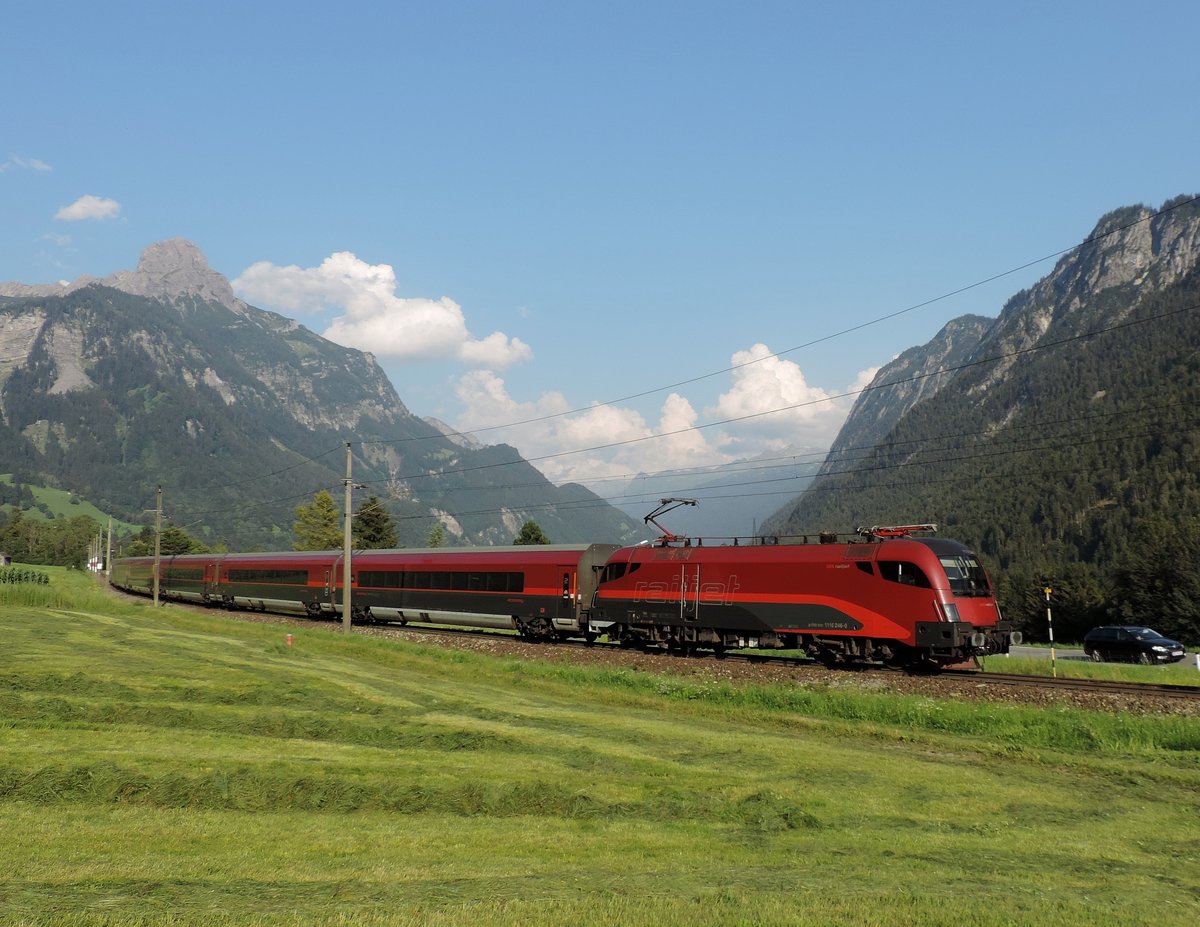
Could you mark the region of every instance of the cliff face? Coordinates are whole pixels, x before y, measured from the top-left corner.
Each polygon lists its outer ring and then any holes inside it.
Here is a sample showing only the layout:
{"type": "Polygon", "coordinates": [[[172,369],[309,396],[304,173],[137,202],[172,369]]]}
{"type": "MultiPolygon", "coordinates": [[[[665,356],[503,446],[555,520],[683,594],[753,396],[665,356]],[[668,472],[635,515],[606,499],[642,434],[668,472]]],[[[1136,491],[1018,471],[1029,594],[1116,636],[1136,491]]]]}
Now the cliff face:
{"type": "Polygon", "coordinates": [[[509,449],[457,444],[409,412],[372,355],[331,343],[289,319],[245,304],[191,242],[176,238],[147,248],[135,270],[63,285],[0,284],[0,470],[73,490],[134,520],[159,482],[202,523],[232,543],[290,547],[292,511],[303,493],[341,485],[343,455],[328,455],[349,441],[358,444],[356,478],[394,489],[394,514],[407,520],[401,532],[407,544],[422,542],[433,524],[461,511],[480,514],[454,519],[451,534],[463,542],[508,543],[512,524],[534,516],[555,541],[628,539],[637,526],[592,496],[589,514],[573,518],[555,508],[567,497],[509,449]],[[500,453],[506,463],[468,475],[449,473],[500,453]],[[262,510],[262,500],[273,500],[263,516],[239,517],[238,508],[262,510]],[[505,489],[507,483],[522,483],[524,492],[505,489]]]}
{"type": "Polygon", "coordinates": [[[1059,339],[1120,322],[1145,294],[1169,289],[1200,263],[1200,222],[1195,221],[1195,204],[1178,209],[1170,208],[1187,197],[1181,197],[1154,211],[1145,206],[1126,207],[1103,216],[1085,242],[1058,261],[1053,271],[1031,288],[1008,299],[997,319],[966,315],[950,322],[927,344],[911,348],[880,369],[867,390],[859,397],[832,447],[820,473],[824,475],[852,468],[852,461],[867,454],[918,404],[933,397],[951,382],[979,397],[1004,380],[1020,353],[1036,345],[1049,334],[1059,339]],[[1002,358],[980,370],[954,370],[965,364],[993,357],[1002,358]]]}
{"type": "Polygon", "coordinates": [[[962,361],[953,362],[973,334],[956,350],[944,336],[879,372],[877,384],[916,370],[959,366],[936,379],[932,392],[919,397],[903,383],[863,396],[839,438],[824,472],[811,489],[775,514],[768,528],[782,534],[869,524],[933,522],[1005,565],[1018,563],[1115,565],[1138,548],[1139,536],[1160,520],[1175,522],[1200,517],[1200,476],[1195,465],[1196,409],[1200,408],[1200,202],[1183,196],[1155,211],[1143,206],[1124,208],[1103,217],[1087,240],[1060,259],[1045,279],[1011,298],[962,361]]]}
{"type": "Polygon", "coordinates": [[[880,369],[867,389],[858,398],[829,452],[819,474],[837,472],[882,441],[902,417],[918,403],[935,395],[954,375],[953,370],[971,356],[996,320],[969,315],[952,320],[927,345],[911,348],[880,369]]]}
{"type": "Polygon", "coordinates": [[[13,370],[37,363],[53,369],[52,395],[97,387],[86,370],[130,352],[140,355],[123,362],[139,368],[148,365],[158,377],[212,389],[227,406],[270,408],[307,428],[360,428],[367,420],[394,423],[412,417],[371,355],[332,344],[284,317],[253,308],[235,297],[227,279],[209,267],[202,253],[185,239],[174,239],[147,247],[135,271],[121,271],[102,279],[81,278],[69,285],[0,285],[0,295],[25,294],[25,301],[0,315],[0,345],[4,346],[0,385],[13,370]],[[108,289],[144,299],[143,306],[102,294],[108,289]]]}
{"type": "MultiPolygon", "coordinates": [[[[1173,210],[1174,205],[1190,198],[1181,197],[1166,203],[1159,211],[1141,205],[1120,209],[1103,216],[1085,242],[1059,260],[1053,271],[1034,286],[1013,296],[1005,305],[986,341],[980,344],[977,356],[998,356],[1026,350],[1052,333],[1055,338],[1067,337],[1122,321],[1145,295],[1171,288],[1200,263],[1200,228],[1194,203],[1173,210]]],[[[991,366],[985,375],[972,378],[971,390],[982,393],[1003,379],[1016,360],[1010,357],[991,366]]]]}

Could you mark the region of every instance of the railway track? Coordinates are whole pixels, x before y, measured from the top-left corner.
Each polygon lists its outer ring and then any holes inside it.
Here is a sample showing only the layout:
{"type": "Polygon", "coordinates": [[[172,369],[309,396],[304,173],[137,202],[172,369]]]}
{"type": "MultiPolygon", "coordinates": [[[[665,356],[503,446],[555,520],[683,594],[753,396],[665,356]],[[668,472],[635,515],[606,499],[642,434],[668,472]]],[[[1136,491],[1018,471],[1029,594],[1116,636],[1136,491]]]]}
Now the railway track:
{"type": "Polygon", "coordinates": [[[983,684],[995,684],[1015,686],[1052,686],[1057,688],[1116,694],[1156,695],[1189,699],[1200,699],[1200,686],[1130,682],[1013,674],[965,670],[945,670],[942,675],[966,677],[983,684]]]}
{"type": "MultiPolygon", "coordinates": [[[[1164,700],[1162,704],[1176,703],[1189,715],[1200,702],[1200,686],[1124,682],[985,672],[978,670],[948,669],[937,673],[919,674],[869,665],[851,665],[836,668],[833,674],[850,678],[877,679],[884,683],[906,680],[967,684],[978,692],[1009,690],[1015,693],[1022,690],[1123,698],[1133,701],[1147,698],[1164,700]]],[[[830,678],[831,670],[820,663],[804,657],[732,652],[721,654],[704,651],[692,654],[662,650],[634,650],[607,642],[561,641],[541,643],[526,640],[514,632],[415,624],[382,623],[354,628],[358,632],[402,636],[413,634],[451,639],[489,641],[532,653],[543,647],[577,648],[583,651],[648,657],[669,664],[674,661],[704,665],[740,664],[785,670],[797,675],[825,679],[830,678]]],[[[313,623],[307,619],[255,611],[215,609],[211,606],[172,602],[175,606],[209,613],[216,610],[232,618],[283,623],[300,628],[313,623]]],[[[128,594],[113,590],[118,596],[128,594]]]]}
{"type": "MultiPolygon", "coordinates": [[[[1200,686],[1130,682],[988,672],[968,669],[945,669],[929,675],[944,679],[959,679],[981,685],[1071,690],[1095,694],[1144,696],[1149,695],[1182,699],[1200,700],[1200,686]]],[[[737,652],[718,654],[708,651],[693,653],[648,649],[640,652],[659,657],[692,660],[711,660],[775,666],[825,673],[829,668],[813,660],[802,657],[737,652]]],[[[476,629],[460,629],[414,624],[401,625],[393,624],[384,626],[398,631],[409,630],[425,634],[455,637],[499,637],[534,648],[545,645],[525,640],[514,634],[476,629]]],[[[903,670],[866,665],[849,665],[836,668],[839,672],[894,678],[899,675],[914,675],[903,670]]],[[[581,641],[555,641],[554,646],[587,649],[611,649],[615,651],[629,651],[618,644],[603,642],[588,643],[581,641]]]]}

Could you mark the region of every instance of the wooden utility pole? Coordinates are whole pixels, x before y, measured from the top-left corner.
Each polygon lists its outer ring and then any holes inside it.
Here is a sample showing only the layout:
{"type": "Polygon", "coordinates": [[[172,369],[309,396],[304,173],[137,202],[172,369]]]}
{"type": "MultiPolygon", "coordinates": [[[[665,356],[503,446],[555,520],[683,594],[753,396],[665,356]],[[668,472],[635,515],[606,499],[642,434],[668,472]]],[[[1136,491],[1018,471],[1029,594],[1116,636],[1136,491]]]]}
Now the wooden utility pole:
{"type": "Polygon", "coordinates": [[[160,580],[161,538],[162,503],[162,489],[159,485],[156,496],[156,521],[154,551],[153,602],[156,608],[159,604],[160,580]]]}
{"type": "Polygon", "coordinates": [[[352,465],[351,444],[346,442],[346,472],[344,483],[344,526],[343,549],[343,613],[342,620],[343,632],[347,634],[351,633],[352,619],[352,598],[351,594],[352,576],[352,465]]]}

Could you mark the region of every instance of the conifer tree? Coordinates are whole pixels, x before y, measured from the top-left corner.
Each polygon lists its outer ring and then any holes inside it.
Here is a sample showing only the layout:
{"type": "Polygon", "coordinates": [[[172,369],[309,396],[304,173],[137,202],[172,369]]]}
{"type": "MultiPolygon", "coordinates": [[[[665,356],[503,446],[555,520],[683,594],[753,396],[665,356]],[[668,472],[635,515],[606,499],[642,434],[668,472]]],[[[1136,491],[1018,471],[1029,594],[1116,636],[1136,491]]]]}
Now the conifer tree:
{"type": "Polygon", "coordinates": [[[321,490],[314,495],[311,505],[301,505],[296,508],[296,521],[293,528],[295,537],[293,550],[328,550],[340,548],[343,544],[343,532],[339,524],[339,514],[331,494],[325,490],[321,490]]]}
{"type": "Polygon", "coordinates": [[[353,534],[355,547],[361,549],[385,549],[398,547],[399,543],[396,529],[393,519],[386,509],[382,500],[373,495],[362,502],[354,515],[353,534]]]}
{"type": "Polygon", "coordinates": [[[518,535],[513,541],[513,545],[546,545],[551,543],[549,538],[545,534],[536,521],[529,519],[522,526],[518,535]]]}

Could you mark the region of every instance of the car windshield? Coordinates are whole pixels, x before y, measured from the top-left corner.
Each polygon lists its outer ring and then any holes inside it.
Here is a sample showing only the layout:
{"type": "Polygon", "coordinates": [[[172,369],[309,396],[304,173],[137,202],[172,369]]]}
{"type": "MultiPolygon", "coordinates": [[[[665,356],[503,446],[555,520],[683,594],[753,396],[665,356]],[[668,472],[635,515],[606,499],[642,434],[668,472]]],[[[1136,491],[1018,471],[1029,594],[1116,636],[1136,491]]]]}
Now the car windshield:
{"type": "Polygon", "coordinates": [[[970,556],[946,556],[938,558],[946,574],[953,594],[960,597],[987,596],[991,594],[990,586],[985,572],[977,560],[970,556]]]}
{"type": "Polygon", "coordinates": [[[1156,631],[1150,628],[1142,627],[1144,628],[1130,628],[1129,631],[1135,638],[1141,640],[1162,638],[1163,636],[1156,631]]]}

